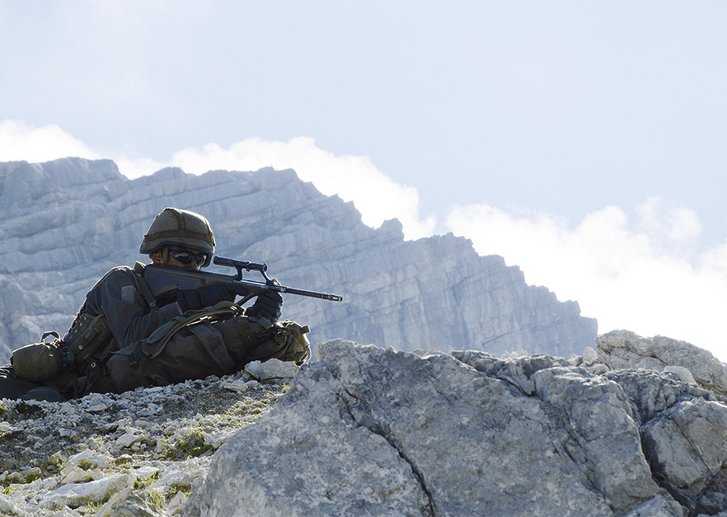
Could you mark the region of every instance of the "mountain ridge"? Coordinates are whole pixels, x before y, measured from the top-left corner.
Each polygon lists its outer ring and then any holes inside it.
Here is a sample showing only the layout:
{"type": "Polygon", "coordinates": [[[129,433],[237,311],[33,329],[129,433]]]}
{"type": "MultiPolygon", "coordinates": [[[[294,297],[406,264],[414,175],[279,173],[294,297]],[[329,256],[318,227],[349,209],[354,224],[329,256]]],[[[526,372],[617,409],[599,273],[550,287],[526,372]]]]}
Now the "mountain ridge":
{"type": "Polygon", "coordinates": [[[547,288],[528,286],[519,267],[507,266],[501,256],[478,256],[469,240],[448,234],[405,242],[399,222],[391,219],[375,230],[364,225],[353,203],[322,194],[310,183],[301,181],[293,170],[276,171],[269,167],[252,172],[214,170],[201,175],[190,175],[178,168],[165,168],[151,175],[131,180],[123,176],[112,161],[69,158],[38,164],[23,162],[0,163],[0,216],[5,221],[0,231],[0,284],[6,287],[0,295],[0,357],[7,357],[12,348],[37,340],[46,329],[64,332],[92,284],[112,267],[146,259],[137,253],[140,240],[154,216],[167,205],[194,210],[208,217],[217,236],[217,254],[269,264],[269,273],[287,285],[342,294],[346,301],[336,304],[290,296],[285,299],[284,316],[311,325],[313,342],[344,336],[362,343],[374,342],[404,350],[424,345],[435,348],[472,347],[498,353],[517,349],[566,355],[583,351],[596,337],[596,321],[581,316],[577,302],[561,302],[547,288]]]}

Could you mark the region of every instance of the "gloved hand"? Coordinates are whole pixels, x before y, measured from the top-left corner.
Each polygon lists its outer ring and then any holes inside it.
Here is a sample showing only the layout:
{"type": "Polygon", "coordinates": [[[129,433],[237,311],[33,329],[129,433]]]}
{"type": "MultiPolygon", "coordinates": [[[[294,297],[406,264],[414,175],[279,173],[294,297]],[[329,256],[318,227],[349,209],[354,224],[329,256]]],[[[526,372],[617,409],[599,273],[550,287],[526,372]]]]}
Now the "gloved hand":
{"type": "Polygon", "coordinates": [[[177,291],[177,301],[183,313],[189,310],[195,310],[214,305],[222,301],[234,301],[237,293],[234,287],[229,285],[211,285],[195,289],[177,291]]]}
{"type": "Polygon", "coordinates": [[[257,298],[257,299],[253,305],[247,309],[245,314],[248,316],[267,319],[270,323],[274,323],[281,317],[281,308],[283,304],[283,300],[281,296],[278,292],[271,290],[264,290],[257,298]]]}

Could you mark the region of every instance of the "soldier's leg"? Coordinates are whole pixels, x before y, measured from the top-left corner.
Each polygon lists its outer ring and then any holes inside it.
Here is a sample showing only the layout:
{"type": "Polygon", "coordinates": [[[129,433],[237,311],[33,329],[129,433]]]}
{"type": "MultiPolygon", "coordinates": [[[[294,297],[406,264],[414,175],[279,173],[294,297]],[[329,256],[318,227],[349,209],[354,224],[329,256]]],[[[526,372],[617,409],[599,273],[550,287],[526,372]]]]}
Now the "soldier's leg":
{"type": "Polygon", "coordinates": [[[1,367],[0,368],[0,398],[16,399],[20,398],[31,389],[38,386],[37,384],[21,380],[16,378],[11,365],[6,365],[1,367]]]}
{"type": "Polygon", "coordinates": [[[238,316],[224,321],[197,325],[181,330],[172,337],[159,355],[154,357],[145,357],[132,345],[113,354],[106,365],[108,375],[104,382],[96,384],[104,390],[119,393],[141,387],[160,386],[213,375],[222,376],[241,368],[247,363],[254,360],[266,360],[274,357],[284,361],[294,361],[299,364],[310,358],[310,348],[305,335],[308,328],[286,320],[268,328],[244,316],[238,316]]]}
{"type": "Polygon", "coordinates": [[[0,366],[0,398],[32,400],[61,401],[67,400],[59,392],[45,385],[27,381],[17,378],[11,365],[0,366]]]}
{"type": "Polygon", "coordinates": [[[271,327],[267,328],[253,320],[245,316],[237,316],[226,320],[212,323],[222,334],[225,346],[228,352],[235,362],[236,366],[240,368],[249,361],[247,358],[255,349],[274,338],[275,334],[275,328],[271,327]]]}
{"type": "Polygon", "coordinates": [[[155,385],[152,380],[146,378],[145,370],[139,368],[139,359],[135,358],[135,346],[129,345],[110,356],[106,363],[103,373],[93,383],[86,387],[86,392],[107,392],[120,393],[132,390],[138,387],[147,387],[155,385]]]}
{"type": "Polygon", "coordinates": [[[282,321],[270,327],[266,328],[253,319],[243,316],[239,316],[213,324],[223,333],[225,345],[239,369],[250,361],[259,360],[263,361],[272,358],[277,358],[283,361],[293,361],[300,365],[310,358],[310,345],[305,335],[309,330],[307,326],[302,326],[292,321],[282,321]]]}
{"type": "Polygon", "coordinates": [[[142,348],[132,345],[113,354],[106,365],[108,375],[103,384],[97,383],[106,390],[119,393],[141,387],[162,386],[192,379],[200,379],[213,375],[221,376],[230,373],[236,369],[236,365],[225,346],[223,334],[211,324],[199,324],[181,330],[174,334],[158,354],[148,357],[141,352],[142,348]]]}

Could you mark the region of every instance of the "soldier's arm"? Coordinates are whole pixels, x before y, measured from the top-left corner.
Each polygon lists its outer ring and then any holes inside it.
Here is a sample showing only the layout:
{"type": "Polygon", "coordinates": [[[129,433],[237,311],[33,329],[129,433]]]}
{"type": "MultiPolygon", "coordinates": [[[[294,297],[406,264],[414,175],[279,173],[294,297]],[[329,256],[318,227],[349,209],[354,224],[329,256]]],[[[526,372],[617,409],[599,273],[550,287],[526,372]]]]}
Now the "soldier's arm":
{"type": "Polygon", "coordinates": [[[173,303],[160,307],[149,308],[136,287],[134,273],[127,269],[117,268],[110,271],[92,290],[87,297],[86,310],[96,314],[103,314],[106,318],[119,347],[123,347],[148,336],[158,327],[181,313],[178,303],[173,303]]]}

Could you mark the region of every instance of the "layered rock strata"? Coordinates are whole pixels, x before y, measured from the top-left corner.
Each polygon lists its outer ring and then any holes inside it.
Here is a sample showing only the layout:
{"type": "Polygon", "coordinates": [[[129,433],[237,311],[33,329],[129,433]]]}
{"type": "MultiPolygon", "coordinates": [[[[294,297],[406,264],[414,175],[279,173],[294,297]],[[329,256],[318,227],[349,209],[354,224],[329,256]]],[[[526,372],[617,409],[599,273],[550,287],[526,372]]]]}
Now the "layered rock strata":
{"type": "Polygon", "coordinates": [[[448,235],[404,242],[399,221],[387,221],[378,230],[366,227],[352,204],[321,195],[311,184],[300,181],[294,172],[265,169],[255,172],[212,171],[198,177],[169,168],[133,181],[121,175],[112,161],[66,159],[40,164],[13,162],[0,164],[0,334],[0,360],[6,361],[12,348],[37,340],[46,329],[64,333],[88,290],[111,267],[147,259],[138,254],[139,243],[154,216],[167,205],[199,211],[210,219],[218,239],[217,254],[268,264],[270,273],[288,286],[338,293],[346,298],[341,304],[293,296],[285,297],[284,316],[310,325],[312,343],[342,336],[364,343],[375,343],[407,351],[415,347],[480,349],[496,353],[518,350],[564,355],[578,354],[595,342],[596,321],[581,316],[577,302],[560,302],[547,288],[528,286],[518,267],[508,267],[500,256],[479,257],[468,240],[448,235]]]}

